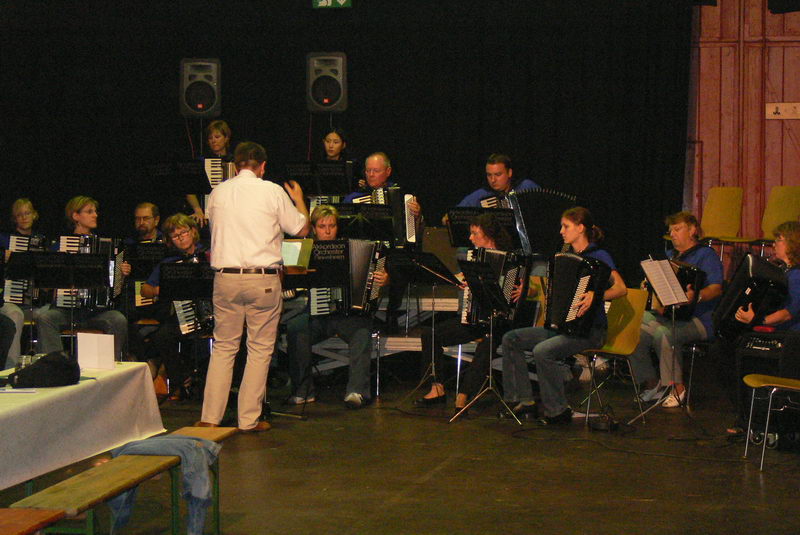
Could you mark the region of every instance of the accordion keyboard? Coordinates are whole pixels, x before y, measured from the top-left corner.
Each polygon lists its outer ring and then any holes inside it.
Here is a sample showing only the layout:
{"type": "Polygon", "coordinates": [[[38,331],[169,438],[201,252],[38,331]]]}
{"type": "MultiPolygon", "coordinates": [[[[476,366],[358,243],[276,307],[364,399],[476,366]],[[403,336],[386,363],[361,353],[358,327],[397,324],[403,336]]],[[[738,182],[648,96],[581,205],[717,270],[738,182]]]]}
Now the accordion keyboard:
{"type": "Polygon", "coordinates": [[[24,302],[24,294],[28,287],[28,280],[5,280],[4,289],[4,298],[6,302],[22,305],[24,302]]]}
{"type": "Polygon", "coordinates": [[[586,293],[591,276],[587,275],[580,278],[576,288],[575,294],[570,305],[566,318],[566,322],[576,320],[580,301],[585,292],[586,293]]]}
{"type": "Polygon", "coordinates": [[[180,331],[184,335],[192,333],[199,329],[199,322],[196,309],[192,300],[182,300],[180,301],[173,301],[173,306],[175,310],[180,331]]]}

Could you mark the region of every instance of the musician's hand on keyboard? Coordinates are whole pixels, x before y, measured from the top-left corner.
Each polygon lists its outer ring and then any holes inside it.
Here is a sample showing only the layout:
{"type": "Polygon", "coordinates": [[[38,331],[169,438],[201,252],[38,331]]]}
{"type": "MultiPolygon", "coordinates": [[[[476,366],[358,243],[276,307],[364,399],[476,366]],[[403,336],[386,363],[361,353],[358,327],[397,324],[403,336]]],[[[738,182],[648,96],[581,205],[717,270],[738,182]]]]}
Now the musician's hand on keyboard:
{"type": "Polygon", "coordinates": [[[594,298],[594,294],[593,290],[588,292],[584,293],[579,302],[579,306],[577,314],[577,317],[581,317],[591,308],[594,298]]]}
{"type": "Polygon", "coordinates": [[[513,287],[511,294],[511,298],[514,303],[518,302],[522,295],[522,284],[518,284],[513,287]]]}
{"type": "Polygon", "coordinates": [[[376,271],[373,276],[374,281],[379,287],[383,287],[389,284],[389,274],[384,270],[376,271]]]}
{"type": "Polygon", "coordinates": [[[127,262],[123,261],[120,265],[120,270],[123,276],[129,276],[131,272],[131,265],[127,262]]]}
{"type": "Polygon", "coordinates": [[[419,203],[417,202],[416,197],[412,198],[407,204],[409,210],[415,218],[418,217],[421,211],[421,207],[419,203]]]}
{"type": "Polygon", "coordinates": [[[206,223],[205,215],[201,207],[199,207],[194,210],[194,212],[190,217],[195,220],[199,227],[204,227],[206,223]]]}
{"type": "Polygon", "coordinates": [[[735,315],[736,320],[742,323],[749,324],[753,321],[755,314],[754,310],[752,308],[752,303],[748,303],[746,307],[740,307],[737,311],[735,315]]]}
{"type": "Polygon", "coordinates": [[[687,297],[687,301],[690,303],[694,303],[695,291],[691,284],[688,284],[685,292],[687,297]]]}

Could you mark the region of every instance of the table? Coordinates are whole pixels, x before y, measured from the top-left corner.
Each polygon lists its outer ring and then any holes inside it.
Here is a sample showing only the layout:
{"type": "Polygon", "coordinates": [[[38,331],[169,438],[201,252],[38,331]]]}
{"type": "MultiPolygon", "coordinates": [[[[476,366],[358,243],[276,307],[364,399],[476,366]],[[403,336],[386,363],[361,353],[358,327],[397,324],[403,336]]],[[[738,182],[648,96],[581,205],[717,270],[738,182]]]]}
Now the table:
{"type": "MultiPolygon", "coordinates": [[[[134,440],[143,439],[165,431],[162,422],[148,366],[144,363],[124,363],[118,362],[113,370],[82,370],[80,383],[71,386],[35,389],[34,393],[0,392],[0,489],[7,488],[85,459],[134,440]]],[[[0,375],[8,375],[13,370],[5,370],[0,375]]]]}

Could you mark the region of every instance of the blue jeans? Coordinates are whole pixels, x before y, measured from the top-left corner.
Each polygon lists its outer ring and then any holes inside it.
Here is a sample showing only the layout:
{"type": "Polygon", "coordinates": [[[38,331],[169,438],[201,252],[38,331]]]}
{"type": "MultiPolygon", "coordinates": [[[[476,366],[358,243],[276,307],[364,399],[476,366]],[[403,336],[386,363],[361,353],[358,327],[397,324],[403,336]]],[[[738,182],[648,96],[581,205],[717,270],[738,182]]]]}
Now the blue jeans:
{"type": "Polygon", "coordinates": [[[534,400],[524,352],[532,349],[539,384],[543,414],[547,416],[556,416],[565,411],[568,407],[564,386],[564,379],[566,368],[565,358],[589,349],[601,347],[605,334],[605,329],[594,327],[587,338],[582,338],[564,335],[539,327],[529,327],[510,331],[503,336],[503,380],[504,396],[507,402],[521,402],[534,400]]]}
{"type": "Polygon", "coordinates": [[[682,347],[687,343],[706,340],[707,336],[705,328],[699,319],[693,317],[691,321],[676,321],[673,330],[671,318],[646,312],[642,321],[640,333],[640,340],[633,354],[629,357],[633,371],[637,381],[643,382],[655,379],[656,375],[650,356],[650,349],[654,350],[659,360],[659,373],[661,385],[665,386],[675,383],[683,383],[683,362],[682,347]]]}

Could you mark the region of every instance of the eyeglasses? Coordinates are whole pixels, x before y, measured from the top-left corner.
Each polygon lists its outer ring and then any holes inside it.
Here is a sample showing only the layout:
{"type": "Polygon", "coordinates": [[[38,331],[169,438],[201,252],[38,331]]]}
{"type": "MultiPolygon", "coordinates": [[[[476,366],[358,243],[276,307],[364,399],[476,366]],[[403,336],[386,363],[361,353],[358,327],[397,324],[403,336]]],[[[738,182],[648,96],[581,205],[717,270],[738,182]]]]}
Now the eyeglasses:
{"type": "Polygon", "coordinates": [[[154,219],[154,217],[152,216],[136,216],[134,217],[135,221],[148,221],[154,219]]]}
{"type": "Polygon", "coordinates": [[[182,239],[191,233],[191,231],[187,229],[179,232],[176,232],[170,235],[170,238],[174,240],[182,239]]]}

